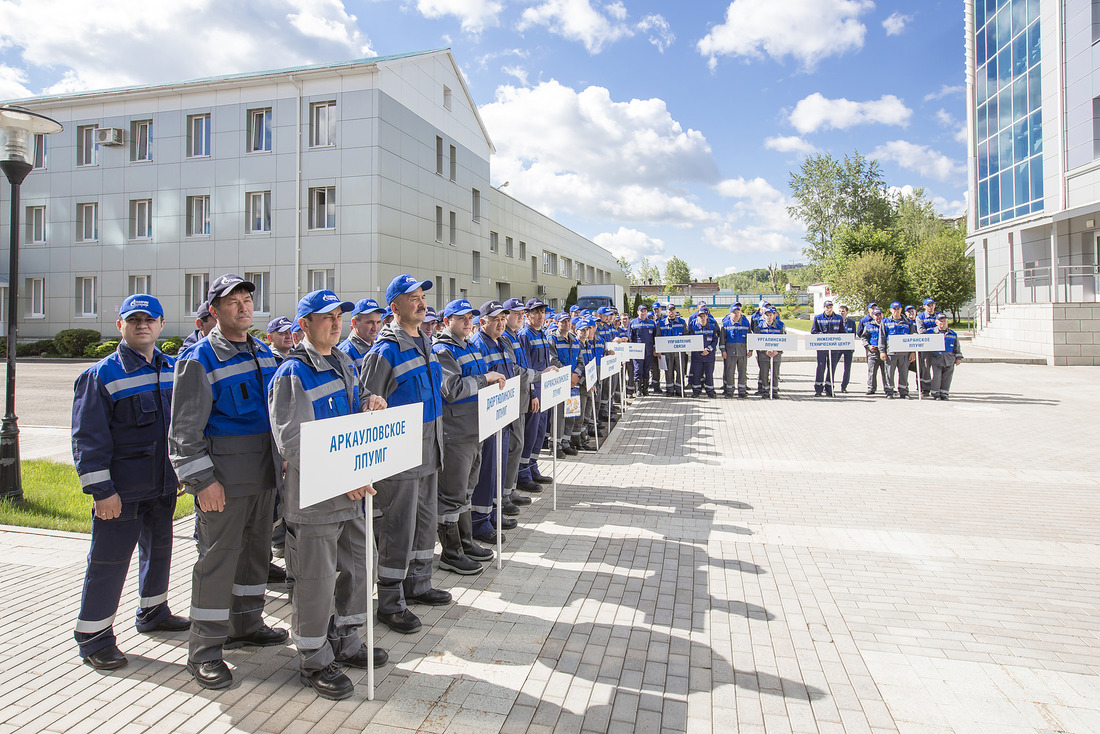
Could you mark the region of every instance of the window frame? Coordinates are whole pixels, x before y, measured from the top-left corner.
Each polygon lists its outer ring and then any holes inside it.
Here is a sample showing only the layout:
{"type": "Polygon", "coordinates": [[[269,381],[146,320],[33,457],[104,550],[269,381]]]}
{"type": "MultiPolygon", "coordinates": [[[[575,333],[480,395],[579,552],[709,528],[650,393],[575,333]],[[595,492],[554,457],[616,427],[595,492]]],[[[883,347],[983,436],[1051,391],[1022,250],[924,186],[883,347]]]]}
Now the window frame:
{"type": "Polygon", "coordinates": [[[211,198],[210,194],[200,194],[186,196],[185,238],[206,237],[211,236],[212,223],[211,198]],[[195,206],[201,203],[203,210],[201,218],[195,216],[195,206]],[[202,231],[195,231],[195,223],[201,219],[203,224],[202,231]]]}
{"type": "Polygon", "coordinates": [[[46,205],[30,205],[26,207],[26,217],[25,244],[30,245],[43,245],[47,244],[47,230],[46,209],[46,205]]]}
{"type": "Polygon", "coordinates": [[[152,131],[153,119],[143,119],[139,120],[132,120],[130,124],[130,163],[152,162],[153,158],[152,143],[153,145],[152,131]],[[141,155],[141,148],[143,144],[145,148],[144,155],[141,155]]]}
{"type": "Polygon", "coordinates": [[[481,253],[475,250],[470,254],[472,255],[471,264],[471,282],[476,283],[480,282],[481,276],[481,253]]]}
{"type": "Polygon", "coordinates": [[[77,234],[76,241],[85,243],[98,242],[98,202],[86,202],[77,204],[77,234]],[[88,227],[89,222],[88,215],[89,210],[91,213],[90,221],[91,227],[90,237],[88,227]]]}
{"type": "Polygon", "coordinates": [[[97,276],[76,276],[74,287],[74,309],[76,318],[94,318],[98,316],[97,307],[97,276]],[[87,310],[90,304],[91,310],[87,310]]]}
{"type": "Polygon", "coordinates": [[[184,295],[186,308],[185,313],[190,314],[194,314],[198,308],[206,299],[209,290],[210,282],[209,272],[201,272],[199,273],[185,273],[185,282],[184,295]],[[196,279],[202,279],[199,283],[199,292],[195,292],[196,279]]]}
{"type": "Polygon", "coordinates": [[[336,99],[310,103],[309,111],[310,131],[309,148],[336,147],[337,118],[335,113],[336,109],[336,99]],[[325,110],[323,125],[320,119],[322,110],[325,110]]]}
{"type": "Polygon", "coordinates": [[[186,136],[187,158],[209,158],[212,154],[212,116],[210,112],[187,115],[187,131],[186,136]],[[201,135],[196,135],[196,124],[201,124],[201,135]],[[196,145],[201,144],[201,149],[197,151],[196,145]]]}
{"type": "Polygon", "coordinates": [[[254,283],[255,289],[252,294],[254,309],[254,313],[265,315],[270,315],[270,298],[271,294],[270,279],[270,271],[252,271],[243,273],[245,280],[254,283]]]}
{"type": "Polygon", "coordinates": [[[335,268],[317,268],[308,270],[307,277],[311,287],[310,291],[326,289],[335,291],[335,268]],[[322,281],[317,280],[318,275],[322,277],[322,281]]]}
{"type": "Polygon", "coordinates": [[[39,277],[37,278],[26,278],[25,281],[28,298],[27,311],[26,318],[31,318],[38,319],[46,317],[45,306],[45,278],[39,277]]]}
{"type": "Polygon", "coordinates": [[[152,205],[152,198],[130,200],[129,223],[129,239],[136,240],[152,239],[153,226],[152,205]]]}
{"type": "Polygon", "coordinates": [[[36,134],[34,137],[34,143],[33,166],[35,170],[47,168],[48,158],[47,136],[44,134],[36,134]]]}
{"type": "Polygon", "coordinates": [[[309,220],[307,229],[311,231],[335,231],[337,224],[336,197],[336,186],[328,186],[310,187],[309,192],[309,208],[308,212],[309,220]],[[323,209],[324,216],[323,223],[319,224],[319,212],[323,209]]]}
{"type": "Polygon", "coordinates": [[[246,192],[246,234],[270,234],[272,230],[271,195],[271,190],[263,190],[246,192]],[[261,229],[256,229],[254,225],[257,218],[256,205],[257,199],[262,208],[261,229]]]}
{"type": "Polygon", "coordinates": [[[99,128],[98,124],[92,124],[88,125],[82,125],[77,127],[77,144],[76,149],[77,163],[77,167],[93,167],[98,165],[98,145],[95,141],[95,133],[99,128]]]}
{"type": "Polygon", "coordinates": [[[142,274],[138,275],[130,274],[128,277],[128,285],[129,295],[140,293],[151,293],[151,274],[142,274]],[[138,288],[138,279],[144,280],[145,288],[138,288]]]}
{"type": "Polygon", "coordinates": [[[270,153],[273,149],[272,108],[268,107],[250,109],[247,111],[246,130],[246,153],[270,153]],[[262,136],[257,146],[257,130],[262,136]]]}

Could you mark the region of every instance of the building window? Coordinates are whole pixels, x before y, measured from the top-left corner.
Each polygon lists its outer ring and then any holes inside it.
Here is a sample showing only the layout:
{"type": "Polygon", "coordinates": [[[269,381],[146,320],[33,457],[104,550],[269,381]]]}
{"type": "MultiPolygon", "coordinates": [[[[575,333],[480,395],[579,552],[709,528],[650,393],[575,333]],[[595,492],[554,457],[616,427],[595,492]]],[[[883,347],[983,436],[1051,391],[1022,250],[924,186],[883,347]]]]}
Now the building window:
{"type": "Polygon", "coordinates": [[[444,164],[444,143],[442,137],[436,136],[436,172],[439,176],[443,174],[444,164]]]}
{"type": "Polygon", "coordinates": [[[543,274],[556,275],[558,272],[558,258],[556,254],[551,252],[543,251],[543,274]]]}
{"type": "Polygon", "coordinates": [[[255,313],[270,314],[269,299],[270,285],[270,276],[268,272],[244,272],[244,279],[251,282],[255,285],[255,289],[252,295],[255,313]]]}
{"type": "Polygon", "coordinates": [[[33,318],[40,318],[45,317],[44,284],[44,278],[29,278],[25,280],[28,300],[28,317],[33,318]]]}
{"type": "Polygon", "coordinates": [[[206,157],[211,155],[211,115],[207,114],[193,115],[189,116],[187,132],[188,157],[206,157]]]}
{"type": "Polygon", "coordinates": [[[451,145],[449,148],[450,155],[449,160],[449,179],[452,181],[456,181],[457,177],[457,154],[455,146],[451,145]]]}
{"type": "Polygon", "coordinates": [[[26,227],[25,240],[27,244],[46,244],[46,210],[45,206],[31,206],[26,208],[26,227]]]}
{"type": "Polygon", "coordinates": [[[479,190],[473,188],[472,193],[472,218],[474,222],[479,222],[481,218],[481,195],[479,190]]]}
{"type": "Polygon", "coordinates": [[[326,229],[336,229],[336,206],[335,187],[318,187],[310,189],[310,217],[309,228],[317,230],[326,229]]]}
{"type": "Polygon", "coordinates": [[[210,196],[187,196],[187,236],[193,237],[198,236],[206,236],[210,234],[210,196]]]}
{"type": "Polygon", "coordinates": [[[98,159],[98,146],[95,141],[95,135],[98,125],[87,125],[77,127],[77,166],[92,166],[97,165],[98,159]]]}
{"type": "Polygon", "coordinates": [[[452,92],[450,88],[444,85],[443,90],[443,105],[445,109],[450,110],[452,109],[452,92]]]}
{"type": "Polygon", "coordinates": [[[490,232],[490,236],[489,245],[490,252],[496,253],[498,250],[499,240],[498,233],[494,232],[490,232]]]}
{"type": "Polygon", "coordinates": [[[130,239],[144,239],[151,238],[152,234],[152,199],[130,200],[130,239]]]}
{"type": "Polygon", "coordinates": [[[531,269],[531,282],[537,283],[538,277],[538,270],[537,257],[532,255],[530,259],[531,269]]]}
{"type": "Polygon", "coordinates": [[[511,259],[514,255],[513,237],[506,237],[505,242],[505,256],[511,259]]]}
{"type": "Polygon", "coordinates": [[[96,278],[94,277],[77,277],[75,280],[75,315],[79,317],[92,317],[96,316],[96,278]]]}
{"type": "Polygon", "coordinates": [[[442,276],[437,275],[435,278],[434,290],[435,288],[436,311],[441,314],[445,305],[444,298],[444,294],[442,276]]]}
{"type": "Polygon", "coordinates": [[[47,167],[47,143],[45,134],[35,134],[35,146],[33,167],[36,169],[43,169],[47,167]]]}
{"type": "Polygon", "coordinates": [[[481,273],[481,256],[479,251],[472,251],[472,261],[471,280],[476,283],[480,281],[481,273]]]}
{"type": "Polygon", "coordinates": [[[195,313],[202,302],[206,300],[209,288],[209,273],[190,273],[185,276],[185,288],[186,312],[190,314],[195,313]]]}
{"type": "Polygon", "coordinates": [[[98,203],[85,203],[77,205],[77,240],[84,242],[93,242],[98,240],[98,203]]]}
{"type": "Polygon", "coordinates": [[[130,275],[128,279],[129,295],[141,293],[146,294],[151,293],[151,275],[146,274],[144,275],[130,275]]]}
{"type": "Polygon", "coordinates": [[[152,161],[152,120],[131,121],[130,134],[130,162],[152,161]]]}
{"type": "Polygon", "coordinates": [[[246,205],[248,222],[247,233],[269,233],[271,229],[271,191],[266,191],[246,193],[246,205]]]}
{"type": "Polygon", "coordinates": [[[585,265],[578,260],[575,265],[575,269],[574,280],[579,281],[583,281],[585,270],[585,265]]]}
{"type": "Polygon", "coordinates": [[[335,146],[336,142],[336,101],[327,101],[318,103],[310,104],[310,143],[311,147],[335,146]]]}
{"type": "Polygon", "coordinates": [[[568,278],[571,277],[573,269],[572,264],[572,259],[563,257],[560,260],[560,268],[559,275],[564,278],[568,278]]]}
{"type": "Polygon", "coordinates": [[[443,227],[444,229],[443,211],[442,207],[436,206],[436,233],[435,237],[436,241],[442,243],[443,241],[443,227]]]}
{"type": "Polygon", "coordinates": [[[457,232],[456,213],[452,210],[449,214],[449,244],[454,245],[456,244],[457,236],[457,232]]]}
{"type": "Polygon", "coordinates": [[[316,269],[310,270],[308,274],[311,290],[335,290],[335,269],[316,269]]]}
{"type": "Polygon", "coordinates": [[[523,241],[519,241],[519,249],[518,258],[522,260],[527,260],[527,254],[526,243],[523,241]]]}
{"type": "Polygon", "coordinates": [[[248,110],[248,137],[247,152],[267,152],[272,150],[271,108],[248,110]]]}
{"type": "Polygon", "coordinates": [[[448,302],[452,301],[456,299],[456,278],[449,278],[448,297],[448,302]]]}
{"type": "Polygon", "coordinates": [[[594,271],[594,266],[589,265],[587,268],[587,275],[586,282],[593,283],[595,278],[594,271]]]}

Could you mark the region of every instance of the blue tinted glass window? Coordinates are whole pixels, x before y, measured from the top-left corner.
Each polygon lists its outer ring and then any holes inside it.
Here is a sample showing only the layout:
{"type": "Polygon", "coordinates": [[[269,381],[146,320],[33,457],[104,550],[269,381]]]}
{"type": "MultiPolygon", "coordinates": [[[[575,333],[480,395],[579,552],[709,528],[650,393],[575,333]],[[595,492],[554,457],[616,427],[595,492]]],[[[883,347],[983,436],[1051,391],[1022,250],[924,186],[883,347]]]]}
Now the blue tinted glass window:
{"type": "Polygon", "coordinates": [[[983,179],[988,176],[988,143],[982,142],[978,148],[978,174],[979,178],[983,179]]]}
{"type": "Polygon", "coordinates": [[[1012,44],[1012,70],[1013,76],[1017,76],[1026,72],[1028,65],[1027,33],[1016,36],[1012,44]]]}
{"type": "Polygon", "coordinates": [[[979,215],[984,218],[989,216],[989,185],[987,181],[984,181],[979,184],[979,215]]]}
{"type": "Polygon", "coordinates": [[[991,176],[988,181],[989,195],[989,209],[991,217],[1000,209],[999,176],[991,176]]]}
{"type": "Polygon", "coordinates": [[[1028,107],[1029,111],[1038,110],[1041,106],[1041,81],[1040,66],[1035,66],[1030,71],[1028,75],[1028,85],[1029,89],[1028,102],[1028,107]]]}
{"type": "Polygon", "coordinates": [[[1028,161],[1024,162],[1016,166],[1014,170],[1015,176],[1015,191],[1017,204],[1029,202],[1031,200],[1030,191],[1030,181],[1028,167],[1028,161]]]}
{"type": "Polygon", "coordinates": [[[1029,131],[1027,119],[1014,124],[1013,131],[1014,146],[1013,148],[1014,160],[1019,161],[1026,159],[1030,155],[1028,135],[1029,131]]]}
{"type": "Polygon", "coordinates": [[[1013,157],[1012,146],[1012,135],[1011,126],[1001,131],[998,136],[998,145],[1000,153],[999,170],[1003,172],[1011,168],[1015,161],[1013,157]]]}
{"type": "Polygon", "coordinates": [[[1030,129],[1030,138],[1031,148],[1030,153],[1034,155],[1042,152],[1042,135],[1041,110],[1036,110],[1030,117],[1029,123],[1030,129]]]}
{"type": "Polygon", "coordinates": [[[1029,110],[1027,106],[1028,101],[1027,94],[1027,80],[1026,75],[1019,78],[1014,81],[1012,90],[1013,94],[1013,120],[1017,121],[1026,117],[1029,110]]]}
{"type": "Polygon", "coordinates": [[[1026,0],[1013,0],[1011,9],[1012,13],[1012,32],[1014,36],[1026,28],[1027,21],[1026,4],[1026,0]]]}
{"type": "Polygon", "coordinates": [[[998,98],[992,95],[987,105],[988,109],[987,122],[987,136],[991,136],[996,135],[998,118],[998,98]]]}
{"type": "Polygon", "coordinates": [[[992,97],[998,88],[997,85],[997,57],[992,55],[986,65],[987,91],[988,96],[992,97]]]}
{"type": "Polygon", "coordinates": [[[998,30],[997,41],[997,46],[999,50],[1010,44],[1012,33],[1010,8],[1003,8],[998,12],[997,23],[998,30]]]}
{"type": "Polygon", "coordinates": [[[988,142],[988,171],[989,175],[994,175],[998,173],[1000,169],[1000,160],[997,140],[997,136],[991,136],[988,142]]]}
{"type": "MultiPolygon", "coordinates": [[[[1031,180],[1030,191],[1032,200],[1041,200],[1043,197],[1043,182],[1041,157],[1037,156],[1030,159],[1030,176],[1031,180]]],[[[1042,210],[1041,204],[1038,208],[1032,207],[1033,211],[1042,210]]]]}
{"type": "Polygon", "coordinates": [[[987,137],[986,129],[987,111],[987,105],[981,104],[977,107],[976,114],[976,121],[977,135],[980,140],[987,137]]]}
{"type": "Polygon", "coordinates": [[[1001,129],[1011,124],[1012,118],[1011,95],[1011,88],[1006,88],[999,93],[998,102],[998,107],[997,130],[1001,129]]]}
{"type": "Polygon", "coordinates": [[[1000,210],[1012,210],[1015,206],[1015,202],[1013,194],[1013,184],[1012,169],[1003,170],[999,176],[1000,198],[1000,210]]]}
{"type": "Polygon", "coordinates": [[[1035,21],[1029,29],[1027,34],[1028,42],[1028,65],[1031,66],[1038,64],[1041,58],[1041,45],[1039,29],[1039,23],[1035,21]]]}
{"type": "Polygon", "coordinates": [[[986,84],[985,71],[984,69],[980,69],[975,75],[976,97],[976,104],[981,104],[986,100],[987,96],[986,90],[987,90],[986,84]]]}
{"type": "Polygon", "coordinates": [[[990,21],[986,28],[986,58],[992,58],[996,55],[997,49],[997,34],[995,18],[990,20],[990,21]]]}
{"type": "Polygon", "coordinates": [[[1028,21],[1036,21],[1039,17],[1039,12],[1040,0],[1027,0],[1028,14],[1028,21]]]}
{"type": "Polygon", "coordinates": [[[984,3],[979,1],[975,5],[975,27],[980,28],[984,25],[986,18],[985,8],[984,3]]]}
{"type": "Polygon", "coordinates": [[[985,29],[977,31],[975,46],[976,61],[975,66],[978,67],[985,63],[986,58],[985,39],[985,29]]]}
{"type": "Polygon", "coordinates": [[[1002,88],[1010,82],[1012,73],[1011,54],[1011,45],[1007,45],[998,52],[998,89],[1002,88]]]}

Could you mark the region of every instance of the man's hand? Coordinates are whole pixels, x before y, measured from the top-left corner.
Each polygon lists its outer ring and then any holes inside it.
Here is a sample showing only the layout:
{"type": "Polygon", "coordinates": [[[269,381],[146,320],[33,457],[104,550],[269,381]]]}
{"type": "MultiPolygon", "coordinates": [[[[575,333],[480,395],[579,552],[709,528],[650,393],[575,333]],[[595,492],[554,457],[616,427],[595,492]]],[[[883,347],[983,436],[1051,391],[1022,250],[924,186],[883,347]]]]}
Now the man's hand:
{"type": "Polygon", "coordinates": [[[769,358],[774,358],[780,352],[772,350],[770,350],[766,352],[766,353],[769,358]]]}
{"type": "Polygon", "coordinates": [[[577,387],[580,381],[580,376],[574,373],[571,377],[571,388],[577,387]]]}
{"type": "Polygon", "coordinates": [[[93,502],[93,509],[96,516],[102,520],[111,520],[120,516],[122,506],[121,497],[116,493],[103,500],[93,502]]]}
{"type": "Polygon", "coordinates": [[[224,488],[219,482],[215,482],[197,493],[196,497],[197,503],[200,509],[205,512],[220,512],[224,510],[225,504],[225,497],[224,488]]]}
{"type": "Polygon", "coordinates": [[[559,370],[558,366],[550,365],[544,371],[543,369],[543,373],[558,372],[559,370]]]}
{"type": "Polygon", "coordinates": [[[910,362],[915,362],[917,357],[917,355],[914,351],[913,353],[910,353],[909,363],[910,362]]]}
{"type": "Polygon", "coordinates": [[[871,352],[877,352],[878,350],[879,349],[875,346],[870,346],[868,347],[871,352]]]}
{"type": "Polygon", "coordinates": [[[497,384],[499,389],[503,389],[506,379],[504,375],[495,372],[491,372],[486,375],[489,385],[497,384]]]}
{"type": "Polygon", "coordinates": [[[709,349],[705,349],[701,351],[703,356],[707,356],[712,351],[709,349]]]}
{"type": "Polygon", "coordinates": [[[753,355],[753,350],[748,350],[747,353],[747,357],[752,357],[753,355]]]}
{"type": "Polygon", "coordinates": [[[346,493],[347,497],[352,500],[360,500],[365,498],[368,494],[374,496],[376,493],[371,485],[366,485],[364,486],[346,493]]]}
{"type": "Polygon", "coordinates": [[[531,402],[531,406],[530,413],[538,413],[540,404],[538,398],[532,398],[531,402]]]}
{"type": "Polygon", "coordinates": [[[368,411],[383,410],[388,407],[387,403],[384,398],[378,395],[372,395],[368,398],[367,405],[368,411]]]}

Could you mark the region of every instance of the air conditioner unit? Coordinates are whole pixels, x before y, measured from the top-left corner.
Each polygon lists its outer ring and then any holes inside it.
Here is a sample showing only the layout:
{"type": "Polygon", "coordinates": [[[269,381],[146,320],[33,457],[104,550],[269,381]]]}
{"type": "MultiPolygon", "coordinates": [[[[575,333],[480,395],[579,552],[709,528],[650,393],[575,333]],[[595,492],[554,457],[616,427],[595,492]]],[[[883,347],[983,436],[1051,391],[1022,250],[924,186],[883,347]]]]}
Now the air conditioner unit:
{"type": "Polygon", "coordinates": [[[116,146],[123,145],[123,130],[118,128],[97,128],[95,132],[95,141],[97,145],[116,146]]]}
{"type": "Polygon", "coordinates": [[[547,287],[544,285],[537,285],[537,293],[540,297],[546,295],[547,291],[547,287]]]}

